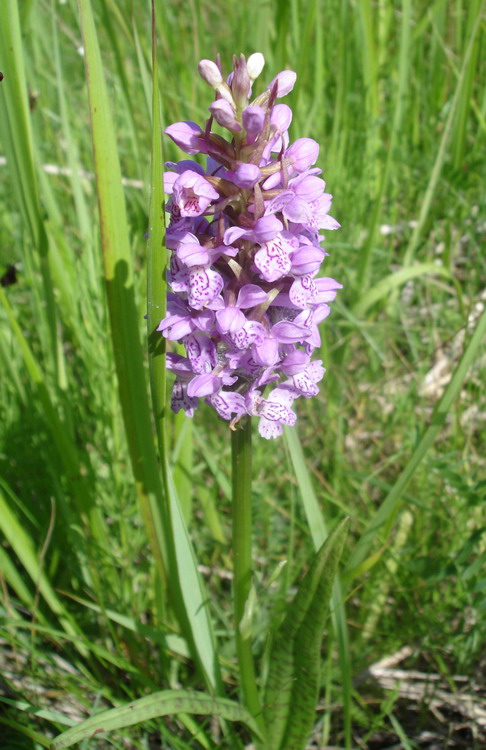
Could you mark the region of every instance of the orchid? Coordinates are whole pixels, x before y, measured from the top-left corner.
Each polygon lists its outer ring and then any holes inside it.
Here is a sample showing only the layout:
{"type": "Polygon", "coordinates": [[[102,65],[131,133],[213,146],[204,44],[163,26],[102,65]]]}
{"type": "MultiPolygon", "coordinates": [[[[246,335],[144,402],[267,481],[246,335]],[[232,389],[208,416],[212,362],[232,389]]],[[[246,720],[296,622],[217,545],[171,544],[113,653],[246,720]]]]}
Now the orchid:
{"type": "Polygon", "coordinates": [[[172,123],[164,132],[186,153],[207,155],[206,169],[191,159],[165,165],[164,186],[170,197],[166,207],[170,214],[166,243],[171,252],[168,310],[158,329],[164,337],[184,344],[186,356],[169,354],[168,365],[175,375],[171,408],[192,417],[202,398],[234,427],[244,414],[259,417],[259,433],[266,439],[280,436],[283,425],[293,425],[297,417],[291,406],[297,398],[315,396],[324,371],[320,360],[310,360],[315,349],[321,344],[317,325],[329,315],[329,305],[342,285],[330,277],[317,278],[327,253],[322,249],[320,231],[340,228],[338,222],[328,214],[332,200],[316,166],[320,146],[312,138],[300,138],[289,145],[290,107],[275,101],[292,91],[297,75],[288,69],[278,74],[261,94],[252,99],[252,86],[264,66],[263,56],[258,52],[247,59],[242,55],[233,59],[233,71],[225,80],[219,61],[201,60],[198,70],[203,78],[215,91],[215,99],[209,107],[210,116],[203,128],[192,122],[172,123]],[[229,132],[228,140],[211,131],[214,121],[229,132]]]}

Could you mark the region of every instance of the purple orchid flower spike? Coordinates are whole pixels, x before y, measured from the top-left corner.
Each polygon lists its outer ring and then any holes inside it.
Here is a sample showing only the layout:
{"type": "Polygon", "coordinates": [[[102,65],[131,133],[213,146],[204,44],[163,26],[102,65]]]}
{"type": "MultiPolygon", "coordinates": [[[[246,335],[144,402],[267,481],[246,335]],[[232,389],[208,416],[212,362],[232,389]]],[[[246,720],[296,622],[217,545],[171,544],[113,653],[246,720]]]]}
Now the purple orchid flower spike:
{"type": "Polygon", "coordinates": [[[320,341],[318,326],[330,313],[330,305],[341,285],[330,277],[318,277],[327,253],[321,246],[320,230],[336,230],[340,224],[329,215],[332,199],[316,165],[320,145],[307,136],[290,143],[288,130],[292,119],[292,109],[279,100],[293,89],[297,75],[288,69],[279,73],[261,94],[253,98],[252,89],[264,66],[264,56],[257,52],[247,59],[242,55],[234,58],[234,70],[225,77],[219,63],[203,59],[198,66],[201,77],[214,90],[215,98],[209,107],[210,119],[201,127],[190,121],[175,123],[164,131],[186,154],[208,156],[206,167],[191,160],[167,163],[164,181],[170,215],[167,244],[171,254],[167,314],[158,326],[162,336],[184,345],[186,356],[169,352],[166,364],[175,376],[172,395],[172,408],[191,417],[203,400],[233,427],[245,414],[257,418],[260,436],[269,439],[280,436],[283,426],[296,424],[295,400],[316,396],[325,370],[320,360],[311,358],[320,341]],[[228,132],[227,140],[210,130],[213,120],[228,132]]]}

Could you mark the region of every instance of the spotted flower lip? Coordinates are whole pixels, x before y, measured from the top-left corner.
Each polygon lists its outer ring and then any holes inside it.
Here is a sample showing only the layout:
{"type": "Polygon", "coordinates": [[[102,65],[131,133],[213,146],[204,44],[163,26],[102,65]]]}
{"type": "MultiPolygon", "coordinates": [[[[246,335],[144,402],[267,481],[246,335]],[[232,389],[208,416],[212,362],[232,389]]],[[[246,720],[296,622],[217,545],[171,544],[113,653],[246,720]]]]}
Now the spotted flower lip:
{"type": "Polygon", "coordinates": [[[244,414],[258,419],[259,434],[267,440],[280,436],[284,425],[293,426],[296,421],[295,400],[315,397],[325,370],[320,360],[311,358],[321,343],[318,325],[330,314],[330,305],[342,285],[332,277],[318,277],[328,253],[321,247],[321,230],[336,230],[340,225],[329,213],[332,201],[318,167],[319,143],[307,136],[290,143],[289,130],[292,119],[292,109],[280,100],[295,86],[296,74],[289,70],[282,71],[252,100],[252,92],[264,65],[264,56],[256,52],[246,61],[243,55],[234,58],[234,68],[228,77],[217,62],[201,60],[199,74],[216,95],[209,107],[210,118],[202,127],[190,121],[171,124],[165,132],[185,154],[207,156],[206,166],[190,159],[166,163],[164,182],[170,216],[166,241],[171,254],[167,278],[170,289],[165,316],[158,328],[162,337],[184,345],[185,355],[168,352],[166,365],[175,377],[170,406],[192,418],[203,400],[234,428],[244,414]],[[214,121],[229,134],[226,139],[211,129],[214,121]]]}

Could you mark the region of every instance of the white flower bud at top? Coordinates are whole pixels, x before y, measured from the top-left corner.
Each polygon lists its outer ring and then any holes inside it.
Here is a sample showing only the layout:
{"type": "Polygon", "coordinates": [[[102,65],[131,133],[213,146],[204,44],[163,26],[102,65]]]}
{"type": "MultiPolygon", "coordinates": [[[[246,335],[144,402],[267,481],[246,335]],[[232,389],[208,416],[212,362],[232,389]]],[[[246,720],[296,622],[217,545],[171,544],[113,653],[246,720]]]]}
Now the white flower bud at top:
{"type": "Polygon", "coordinates": [[[219,87],[223,82],[223,78],[217,65],[212,60],[202,59],[198,65],[198,71],[205,82],[215,89],[219,87]]]}
{"type": "Polygon", "coordinates": [[[263,69],[265,62],[264,55],[258,52],[251,55],[250,56],[247,61],[247,70],[251,81],[253,81],[259,76],[263,69]]]}

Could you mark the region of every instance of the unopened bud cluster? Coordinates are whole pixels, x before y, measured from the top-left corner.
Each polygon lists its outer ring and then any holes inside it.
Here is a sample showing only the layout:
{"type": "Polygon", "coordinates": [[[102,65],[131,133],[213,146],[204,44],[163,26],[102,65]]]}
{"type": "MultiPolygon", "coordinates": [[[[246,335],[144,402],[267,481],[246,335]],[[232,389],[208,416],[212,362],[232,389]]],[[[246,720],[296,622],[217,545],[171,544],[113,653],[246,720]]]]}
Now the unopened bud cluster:
{"type": "Polygon", "coordinates": [[[334,230],[340,226],[328,213],[332,198],[314,166],[320,148],[314,140],[302,137],[289,145],[288,129],[292,119],[292,109],[277,100],[291,91],[297,75],[288,69],[278,74],[261,94],[252,100],[252,85],[264,66],[264,57],[259,53],[234,59],[234,70],[225,81],[219,62],[201,60],[198,73],[215,90],[215,99],[209,108],[210,116],[203,130],[194,122],[179,122],[168,127],[165,131],[182,150],[191,155],[202,154],[207,157],[206,169],[192,159],[166,164],[165,190],[170,196],[166,209],[171,212],[166,244],[170,250],[168,312],[158,328],[166,338],[183,343],[187,355],[167,354],[168,367],[175,375],[171,407],[192,417],[202,398],[233,426],[244,415],[259,416],[259,432],[265,439],[280,436],[283,424],[294,425],[296,416],[292,408],[295,398],[316,396],[324,370],[321,360],[310,360],[315,348],[321,345],[318,326],[330,313],[329,305],[342,285],[330,277],[315,278],[327,253],[319,246],[324,238],[319,230],[334,230]],[[227,140],[211,130],[214,121],[230,132],[227,140]]]}

